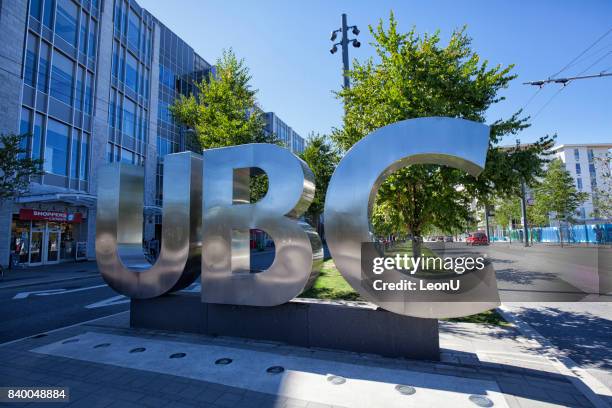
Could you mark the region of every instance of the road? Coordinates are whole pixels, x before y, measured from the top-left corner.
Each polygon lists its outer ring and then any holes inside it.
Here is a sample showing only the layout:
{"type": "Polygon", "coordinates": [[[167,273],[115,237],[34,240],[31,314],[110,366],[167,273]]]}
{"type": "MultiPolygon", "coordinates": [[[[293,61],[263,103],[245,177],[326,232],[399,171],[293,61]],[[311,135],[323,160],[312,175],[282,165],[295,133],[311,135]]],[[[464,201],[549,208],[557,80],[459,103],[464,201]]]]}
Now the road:
{"type": "Polygon", "coordinates": [[[453,243],[437,249],[446,256],[486,255],[495,269],[501,300],[517,316],[536,330],[556,347],[605,385],[612,389],[612,289],[610,285],[612,274],[612,250],[608,248],[547,246],[542,245],[526,248],[518,244],[497,243],[484,247],[468,247],[463,243],[453,243]],[[588,293],[599,292],[609,295],[599,296],[588,293]]]}
{"type": "Polygon", "coordinates": [[[46,331],[109,315],[128,310],[129,306],[127,298],[121,297],[104,283],[100,276],[76,280],[53,283],[45,283],[37,285],[0,289],[0,310],[3,314],[0,329],[0,343],[2,343],[46,331]]]}
{"type": "MultiPolygon", "coordinates": [[[[129,301],[126,297],[119,295],[109,287],[105,283],[99,275],[94,277],[54,283],[42,283],[37,285],[8,288],[0,288],[0,310],[2,314],[2,323],[0,327],[0,344],[17,339],[34,335],[43,332],[63,327],[129,310],[129,301]]],[[[273,250],[263,252],[252,252],[252,269],[265,270],[272,262],[274,258],[273,250]]],[[[186,290],[200,291],[199,280],[186,290]]]]}

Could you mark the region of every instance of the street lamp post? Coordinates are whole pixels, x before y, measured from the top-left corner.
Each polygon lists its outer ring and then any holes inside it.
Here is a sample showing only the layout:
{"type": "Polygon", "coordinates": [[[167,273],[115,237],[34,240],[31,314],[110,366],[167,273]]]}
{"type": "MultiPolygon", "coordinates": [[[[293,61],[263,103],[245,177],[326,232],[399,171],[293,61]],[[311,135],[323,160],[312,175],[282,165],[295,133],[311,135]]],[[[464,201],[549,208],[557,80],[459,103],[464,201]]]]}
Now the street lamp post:
{"type": "MultiPolygon", "coordinates": [[[[527,223],[528,223],[527,215],[526,196],[526,188],[523,176],[519,173],[520,180],[521,186],[521,212],[522,220],[524,235],[524,246],[527,247],[529,246],[528,229],[527,223]]],[[[517,149],[520,149],[520,141],[518,138],[516,141],[517,149]]]]}
{"type": "Polygon", "coordinates": [[[353,35],[357,36],[360,32],[356,25],[350,26],[347,25],[347,15],[343,13],[342,16],[342,27],[331,32],[330,41],[335,41],[338,33],[341,33],[341,39],[339,43],[334,43],[330,51],[331,54],[335,54],[338,50],[337,46],[340,45],[342,49],[344,88],[348,89],[350,85],[348,74],[349,68],[349,63],[348,46],[350,42],[355,48],[359,48],[361,44],[357,39],[348,39],[348,30],[352,29],[353,35]]]}

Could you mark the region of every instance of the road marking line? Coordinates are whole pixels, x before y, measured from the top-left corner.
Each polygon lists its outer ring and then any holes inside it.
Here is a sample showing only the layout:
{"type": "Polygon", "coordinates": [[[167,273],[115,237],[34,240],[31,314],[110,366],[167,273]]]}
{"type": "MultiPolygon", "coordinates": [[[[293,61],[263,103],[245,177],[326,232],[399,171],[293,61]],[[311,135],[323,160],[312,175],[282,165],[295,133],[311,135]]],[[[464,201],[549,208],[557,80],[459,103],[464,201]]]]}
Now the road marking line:
{"type": "Polygon", "coordinates": [[[29,297],[29,295],[40,296],[50,296],[64,294],[73,293],[93,289],[109,286],[106,283],[101,285],[97,285],[88,287],[66,290],[68,289],[52,289],[36,291],[25,292],[21,292],[14,296],[13,299],[24,299],[29,297]]]}
{"type": "Polygon", "coordinates": [[[518,317],[506,306],[503,305],[497,308],[504,319],[514,324],[517,328],[524,336],[533,340],[538,343],[543,354],[560,373],[567,376],[573,384],[596,408],[608,408],[611,406],[601,398],[600,395],[611,397],[612,391],[584,369],[579,366],[574,360],[567,356],[564,356],[559,349],[530,325],[518,317]]]}
{"type": "Polygon", "coordinates": [[[89,309],[93,309],[103,307],[112,306],[120,304],[129,303],[130,299],[122,295],[119,295],[100,301],[84,306],[84,308],[89,309]]]}
{"type": "Polygon", "coordinates": [[[45,290],[34,291],[20,292],[18,293],[12,298],[13,300],[18,299],[25,299],[29,297],[29,295],[39,295],[56,293],[65,291],[65,289],[49,289],[45,290]]]}

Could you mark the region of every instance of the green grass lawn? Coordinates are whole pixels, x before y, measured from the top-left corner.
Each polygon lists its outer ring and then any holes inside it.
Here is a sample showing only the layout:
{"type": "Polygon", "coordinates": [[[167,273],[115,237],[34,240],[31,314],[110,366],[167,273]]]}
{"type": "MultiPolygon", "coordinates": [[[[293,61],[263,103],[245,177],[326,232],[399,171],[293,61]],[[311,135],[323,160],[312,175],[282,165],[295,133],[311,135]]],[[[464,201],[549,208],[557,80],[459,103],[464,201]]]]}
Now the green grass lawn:
{"type": "MultiPolygon", "coordinates": [[[[344,300],[362,300],[357,292],[349,285],[336,268],[334,263],[331,259],[324,262],[323,266],[319,275],[312,288],[301,294],[299,297],[321,299],[344,300]]],[[[461,322],[487,324],[501,326],[510,326],[495,309],[474,315],[459,318],[447,319],[443,319],[454,322],[461,322]]]]}

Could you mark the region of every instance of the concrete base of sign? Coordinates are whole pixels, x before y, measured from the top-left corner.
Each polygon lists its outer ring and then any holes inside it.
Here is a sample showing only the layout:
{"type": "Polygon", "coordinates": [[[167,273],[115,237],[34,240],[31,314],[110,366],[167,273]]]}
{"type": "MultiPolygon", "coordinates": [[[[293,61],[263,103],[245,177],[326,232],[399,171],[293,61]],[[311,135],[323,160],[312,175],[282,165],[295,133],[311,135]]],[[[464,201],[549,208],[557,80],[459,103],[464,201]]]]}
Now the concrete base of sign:
{"type": "Polygon", "coordinates": [[[437,320],[408,317],[385,311],[368,303],[324,301],[309,299],[295,299],[288,303],[273,307],[262,307],[201,303],[199,293],[178,293],[145,300],[132,299],[130,310],[130,327],[238,337],[269,341],[277,341],[297,346],[335,349],[361,353],[370,353],[390,357],[401,357],[413,359],[439,360],[439,337],[437,320]]]}

